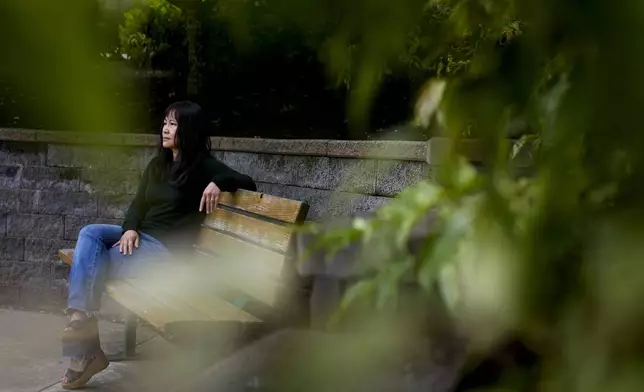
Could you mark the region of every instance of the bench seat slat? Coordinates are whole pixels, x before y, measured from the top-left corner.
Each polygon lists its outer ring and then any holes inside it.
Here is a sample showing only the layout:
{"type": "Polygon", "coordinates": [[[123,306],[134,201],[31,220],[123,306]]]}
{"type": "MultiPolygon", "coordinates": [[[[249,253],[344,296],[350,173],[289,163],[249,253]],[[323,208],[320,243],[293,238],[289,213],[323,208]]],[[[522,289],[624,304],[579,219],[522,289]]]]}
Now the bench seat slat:
{"type": "Polygon", "coordinates": [[[66,264],[71,266],[73,262],[73,259],[74,249],[62,249],[58,251],[58,255],[62,262],[66,264]]]}
{"type": "Polygon", "coordinates": [[[195,318],[195,320],[208,320],[208,317],[195,310],[179,300],[174,296],[163,292],[160,288],[170,281],[167,279],[160,279],[154,276],[138,279],[128,279],[122,280],[136,289],[147,297],[154,299],[163,305],[166,309],[167,313],[175,314],[182,318],[195,318]]]}
{"type": "MultiPolygon", "coordinates": [[[[154,290],[148,292],[144,288],[151,287],[142,279],[128,279],[126,280],[107,282],[107,293],[125,307],[131,310],[140,317],[145,319],[162,331],[164,323],[180,321],[188,321],[195,318],[203,320],[207,319],[215,321],[237,321],[247,323],[256,323],[262,321],[222,299],[216,297],[211,289],[193,282],[182,282],[182,290],[174,290],[166,285],[159,287],[160,291],[154,290]],[[168,300],[176,307],[184,308],[188,307],[197,311],[186,313],[185,309],[175,313],[167,304],[168,300]],[[161,292],[166,302],[154,297],[155,291],[158,296],[161,292]],[[170,299],[174,295],[176,299],[170,299]]],[[[61,258],[67,264],[72,264],[74,249],[64,249],[59,251],[61,258]]]]}
{"type": "Polygon", "coordinates": [[[161,332],[166,332],[166,325],[171,323],[193,321],[208,321],[207,317],[189,309],[185,309],[177,310],[170,308],[164,303],[155,298],[139,288],[133,286],[129,283],[125,281],[114,281],[107,284],[106,289],[109,296],[141,318],[145,320],[151,324],[161,332]]]}
{"type": "Polygon", "coordinates": [[[179,307],[193,311],[212,321],[233,321],[247,323],[258,323],[262,321],[218,297],[213,289],[203,284],[202,277],[193,271],[186,271],[185,275],[177,271],[174,279],[138,279],[134,278],[126,279],[126,282],[163,303],[167,306],[169,305],[174,309],[179,307]],[[177,274],[182,275],[177,278],[177,274]]]}
{"type": "MultiPolygon", "coordinates": [[[[199,252],[198,264],[195,268],[195,274],[215,285],[218,279],[225,282],[229,287],[237,288],[256,299],[271,306],[275,303],[280,288],[279,279],[284,260],[284,256],[239,240],[229,236],[206,229],[202,229],[197,250],[202,249],[212,253],[199,252]],[[220,275],[224,273],[228,275],[228,280],[220,275]],[[217,254],[214,258],[211,254],[217,254]]],[[[71,265],[73,258],[74,249],[64,249],[59,251],[60,258],[67,264],[71,265]]],[[[219,299],[214,299],[215,303],[219,305],[219,299]]]]}
{"type": "Polygon", "coordinates": [[[245,323],[263,323],[263,321],[228,302],[218,297],[213,293],[206,290],[199,289],[188,292],[182,292],[177,295],[179,299],[187,303],[193,308],[204,314],[210,319],[214,321],[233,321],[245,323]]]}
{"type": "Polygon", "coordinates": [[[203,276],[210,280],[211,284],[225,290],[240,291],[271,307],[276,301],[280,287],[280,283],[275,280],[264,277],[256,273],[250,273],[248,269],[232,263],[220,262],[212,262],[212,256],[208,255],[197,250],[198,256],[202,256],[198,267],[194,268],[203,276]]]}
{"type": "Polygon", "coordinates": [[[235,194],[227,193],[222,193],[219,203],[230,207],[289,223],[295,223],[300,218],[300,214],[303,207],[303,203],[296,201],[266,194],[242,190],[238,190],[235,194]]]}

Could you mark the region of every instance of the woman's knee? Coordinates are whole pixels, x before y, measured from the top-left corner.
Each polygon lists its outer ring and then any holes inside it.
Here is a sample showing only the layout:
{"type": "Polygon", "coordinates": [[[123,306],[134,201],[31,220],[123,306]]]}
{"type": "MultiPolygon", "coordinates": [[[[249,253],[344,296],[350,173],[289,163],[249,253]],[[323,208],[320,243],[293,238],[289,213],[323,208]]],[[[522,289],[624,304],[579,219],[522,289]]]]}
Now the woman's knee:
{"type": "Polygon", "coordinates": [[[79,233],[79,237],[83,236],[87,236],[99,239],[102,239],[108,237],[113,237],[120,230],[118,226],[102,224],[90,224],[85,226],[81,229],[79,233]]]}
{"type": "Polygon", "coordinates": [[[90,236],[95,237],[100,236],[101,232],[101,226],[103,225],[95,224],[90,224],[85,226],[80,230],[79,235],[80,236],[90,236]]]}

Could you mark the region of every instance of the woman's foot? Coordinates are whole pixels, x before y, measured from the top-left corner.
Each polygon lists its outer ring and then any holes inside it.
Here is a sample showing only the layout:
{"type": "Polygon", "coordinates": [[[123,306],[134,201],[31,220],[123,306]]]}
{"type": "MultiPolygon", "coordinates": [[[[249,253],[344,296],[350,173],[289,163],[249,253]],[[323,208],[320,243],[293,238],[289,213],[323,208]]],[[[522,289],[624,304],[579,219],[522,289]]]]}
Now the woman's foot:
{"type": "Polygon", "coordinates": [[[71,359],[70,366],[61,380],[62,388],[70,390],[84,387],[93,376],[108,367],[109,362],[103,351],[101,349],[96,355],[79,360],[71,359]]]}

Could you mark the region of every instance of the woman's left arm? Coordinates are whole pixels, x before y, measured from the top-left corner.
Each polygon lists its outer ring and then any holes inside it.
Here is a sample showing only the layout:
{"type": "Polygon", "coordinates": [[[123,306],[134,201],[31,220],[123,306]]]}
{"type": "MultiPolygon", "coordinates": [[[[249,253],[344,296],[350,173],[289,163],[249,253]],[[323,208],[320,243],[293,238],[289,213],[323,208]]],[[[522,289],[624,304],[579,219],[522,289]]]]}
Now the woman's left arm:
{"type": "Polygon", "coordinates": [[[244,189],[252,191],[256,191],[256,186],[253,180],[248,176],[238,172],[219,161],[214,158],[210,158],[205,161],[205,172],[207,176],[208,184],[203,192],[200,204],[199,211],[204,211],[209,214],[214,211],[218,202],[221,192],[234,192],[240,189],[244,189]]]}
{"type": "Polygon", "coordinates": [[[255,182],[247,175],[238,172],[219,161],[213,157],[206,160],[206,171],[209,179],[219,188],[221,192],[234,192],[239,189],[243,189],[252,191],[256,191],[257,188],[255,182]]]}

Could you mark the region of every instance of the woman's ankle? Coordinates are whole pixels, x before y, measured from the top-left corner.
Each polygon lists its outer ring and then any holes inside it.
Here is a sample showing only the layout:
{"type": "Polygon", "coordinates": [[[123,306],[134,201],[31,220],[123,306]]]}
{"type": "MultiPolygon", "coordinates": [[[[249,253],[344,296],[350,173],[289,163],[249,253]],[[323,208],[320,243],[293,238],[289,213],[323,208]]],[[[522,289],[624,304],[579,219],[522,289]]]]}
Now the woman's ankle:
{"type": "Polygon", "coordinates": [[[67,308],[64,313],[67,315],[70,320],[86,320],[95,319],[96,315],[95,314],[73,308],[67,308]]]}
{"type": "Polygon", "coordinates": [[[74,311],[69,314],[69,316],[70,320],[74,321],[75,320],[85,321],[85,320],[89,319],[89,316],[87,314],[87,313],[79,311],[74,311]]]}

